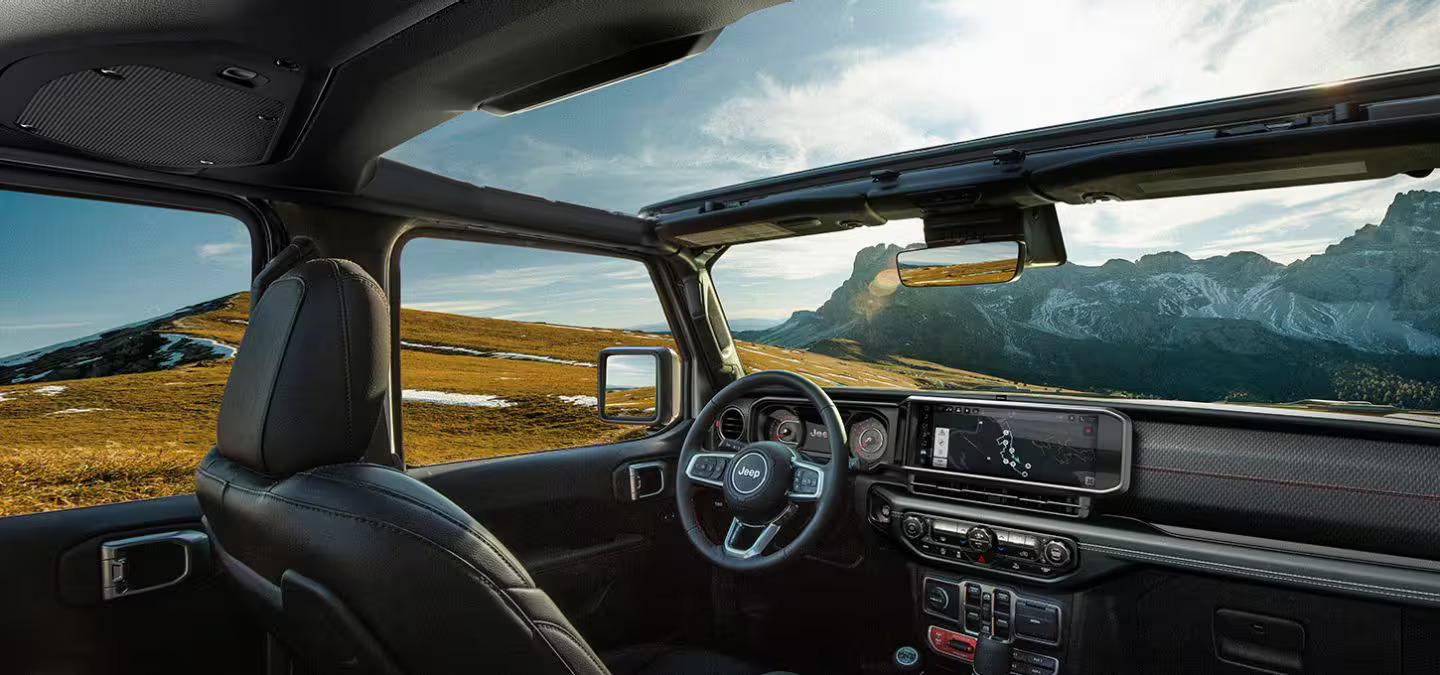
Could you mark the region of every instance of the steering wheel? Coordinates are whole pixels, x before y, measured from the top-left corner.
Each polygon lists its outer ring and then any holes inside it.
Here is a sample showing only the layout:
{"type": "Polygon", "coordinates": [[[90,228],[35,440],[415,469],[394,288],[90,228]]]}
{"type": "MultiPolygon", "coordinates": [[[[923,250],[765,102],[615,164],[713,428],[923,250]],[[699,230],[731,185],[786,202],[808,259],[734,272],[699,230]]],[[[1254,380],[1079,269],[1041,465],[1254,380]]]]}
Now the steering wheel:
{"type": "Polygon", "coordinates": [[[814,549],[830,524],[843,508],[843,494],[848,485],[849,455],[846,434],[838,409],[823,389],[802,376],[786,371],[760,371],[739,379],[718,392],[697,416],[682,445],[676,491],[679,516],[691,543],[714,564],[736,571],[758,571],[789,562],[814,549]],[[776,441],[722,441],[718,451],[707,451],[703,442],[722,411],[738,398],[779,384],[803,395],[820,415],[828,433],[830,461],[823,465],[806,460],[796,449],[776,441]],[[693,485],[723,490],[725,510],[733,518],[723,542],[713,544],[699,526],[691,496],[693,485]],[[788,546],[765,553],[784,524],[796,514],[800,502],[816,502],[815,515],[788,546]]]}

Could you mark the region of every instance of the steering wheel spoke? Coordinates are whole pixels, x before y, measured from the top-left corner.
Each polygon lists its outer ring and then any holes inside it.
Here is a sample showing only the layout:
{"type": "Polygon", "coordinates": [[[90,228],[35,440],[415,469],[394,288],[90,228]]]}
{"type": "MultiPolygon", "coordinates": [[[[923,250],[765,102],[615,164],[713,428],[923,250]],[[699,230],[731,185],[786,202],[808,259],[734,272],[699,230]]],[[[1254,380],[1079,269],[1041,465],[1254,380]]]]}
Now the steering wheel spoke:
{"type": "Polygon", "coordinates": [[[766,549],[774,539],[783,525],[795,513],[796,509],[793,505],[788,507],[778,516],[764,525],[753,525],[744,522],[738,518],[733,518],[723,543],[723,548],[726,555],[730,557],[743,560],[762,555],[766,549]],[[752,543],[747,546],[738,543],[741,536],[747,530],[760,529],[752,543]]]}
{"type": "Polygon", "coordinates": [[[729,452],[700,452],[693,454],[685,468],[686,476],[693,482],[715,488],[723,488],[725,473],[735,453],[729,452]]]}
{"type": "Polygon", "coordinates": [[[793,502],[810,502],[819,500],[824,493],[825,487],[825,469],[823,465],[797,458],[792,461],[793,470],[791,486],[785,495],[793,502]]]}

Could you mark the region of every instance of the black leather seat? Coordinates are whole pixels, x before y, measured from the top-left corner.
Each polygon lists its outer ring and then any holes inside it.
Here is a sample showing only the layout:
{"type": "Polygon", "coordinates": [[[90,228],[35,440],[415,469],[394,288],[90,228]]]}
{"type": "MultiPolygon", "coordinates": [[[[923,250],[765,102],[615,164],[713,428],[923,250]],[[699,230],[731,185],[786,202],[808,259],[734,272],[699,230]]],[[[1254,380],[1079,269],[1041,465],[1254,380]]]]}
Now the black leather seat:
{"type": "MultiPolygon", "coordinates": [[[[197,491],[216,552],[246,602],[307,672],[597,674],[611,672],[513,556],[485,528],[442,495],[400,471],[360,461],[385,415],[390,351],[388,305],[383,291],[361,268],[347,261],[324,259],[305,262],[273,282],[256,305],[226,389],[219,420],[218,442],[197,471],[197,491]]],[[[612,661],[620,673],[759,673],[760,669],[708,652],[640,648],[622,651],[612,661]]]]}

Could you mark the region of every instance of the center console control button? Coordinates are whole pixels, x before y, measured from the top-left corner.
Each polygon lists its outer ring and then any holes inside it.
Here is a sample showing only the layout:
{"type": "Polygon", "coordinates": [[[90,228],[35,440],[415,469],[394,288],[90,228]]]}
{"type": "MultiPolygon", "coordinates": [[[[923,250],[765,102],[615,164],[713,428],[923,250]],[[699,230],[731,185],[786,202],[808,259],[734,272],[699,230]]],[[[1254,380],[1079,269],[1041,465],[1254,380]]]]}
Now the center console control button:
{"type": "Polygon", "coordinates": [[[928,628],[927,642],[933,651],[949,657],[968,662],[973,661],[975,648],[976,638],[965,634],[932,625],[928,628]]]}
{"type": "Polygon", "coordinates": [[[929,557],[951,563],[996,570],[1016,575],[1049,579],[1066,575],[1077,567],[1077,549],[1074,541],[1059,535],[1040,534],[935,516],[914,511],[900,514],[899,536],[908,541],[915,551],[929,557]]]}
{"type": "Polygon", "coordinates": [[[957,583],[928,578],[924,580],[923,590],[926,612],[952,621],[960,621],[962,615],[960,589],[957,583]]]}
{"type": "Polygon", "coordinates": [[[970,528],[966,535],[967,540],[972,550],[983,553],[991,550],[995,541],[995,534],[990,528],[983,526],[975,526],[970,528]]]}

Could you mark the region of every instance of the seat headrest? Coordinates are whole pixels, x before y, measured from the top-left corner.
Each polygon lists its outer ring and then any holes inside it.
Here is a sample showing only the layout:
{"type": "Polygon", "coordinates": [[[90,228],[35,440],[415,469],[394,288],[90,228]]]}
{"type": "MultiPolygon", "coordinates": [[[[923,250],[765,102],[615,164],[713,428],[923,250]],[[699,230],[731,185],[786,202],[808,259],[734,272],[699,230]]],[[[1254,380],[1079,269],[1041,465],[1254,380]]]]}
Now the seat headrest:
{"type": "Polygon", "coordinates": [[[248,326],[227,383],[218,422],[218,453],[262,473],[284,476],[322,465],[358,461],[363,457],[384,409],[390,353],[388,304],[383,290],[361,267],[344,259],[317,259],[300,264],[274,281],[251,310],[248,326]]]}

